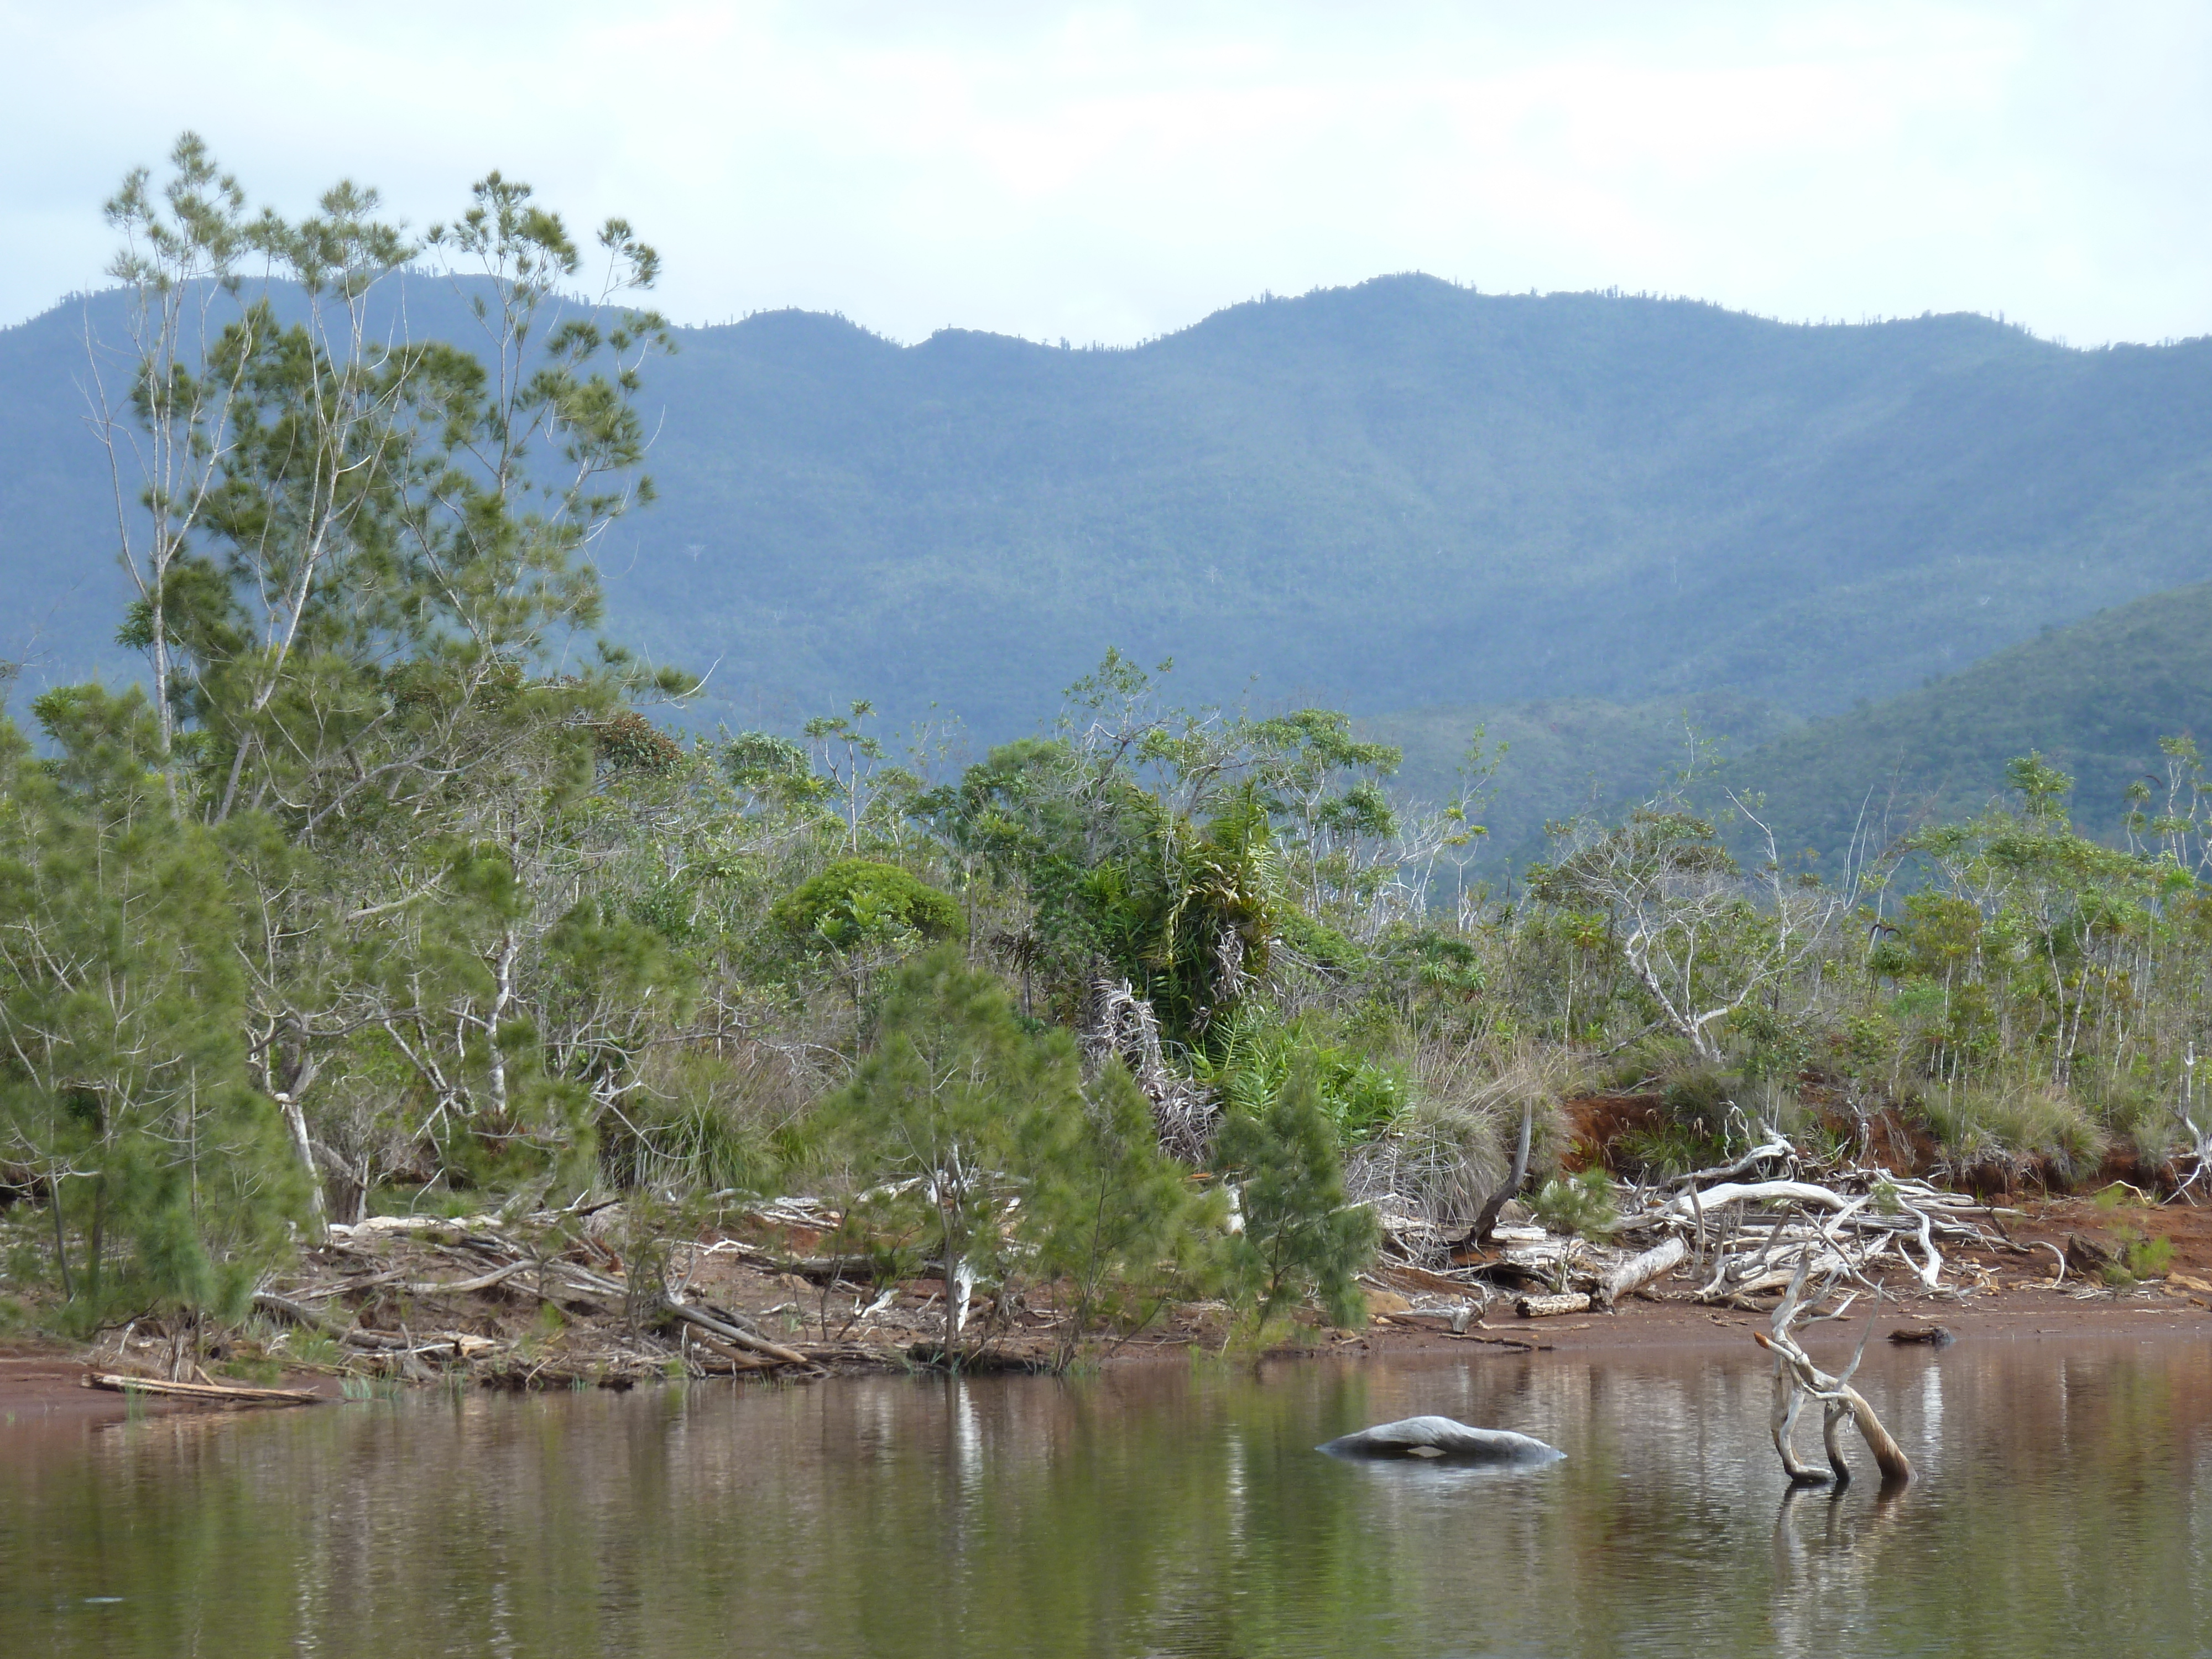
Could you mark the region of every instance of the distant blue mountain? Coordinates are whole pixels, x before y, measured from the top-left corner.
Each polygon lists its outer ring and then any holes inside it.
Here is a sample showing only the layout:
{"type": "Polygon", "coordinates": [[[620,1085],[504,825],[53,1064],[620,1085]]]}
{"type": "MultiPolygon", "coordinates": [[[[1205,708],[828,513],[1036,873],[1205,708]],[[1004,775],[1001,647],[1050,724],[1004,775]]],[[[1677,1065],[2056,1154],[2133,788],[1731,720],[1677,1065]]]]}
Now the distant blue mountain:
{"type": "MultiPolygon", "coordinates": [[[[1789,326],[1695,303],[1601,295],[1498,296],[1406,276],[1291,300],[1243,304],[1139,349],[1078,351],[955,331],[902,348],[836,318],[787,311],[681,334],[681,354],[647,371],[659,504],[620,526],[598,550],[617,635],[713,674],[709,710],[741,723],[781,723],[861,696],[902,718],[939,704],[989,738],[1026,729],[1113,643],[1149,662],[1172,655],[1185,698],[1333,701],[1362,713],[1545,698],[1641,702],[1724,692],[1798,719],[1891,694],[2106,606],[2212,575],[2212,343],[2077,352],[1972,315],[1854,326],[1789,326]]],[[[104,459],[82,420],[86,332],[114,335],[118,299],[72,302],[0,336],[0,656],[39,630],[33,678],[122,665],[108,641],[121,604],[104,459]]],[[[414,278],[406,301],[415,327],[465,336],[468,321],[442,284],[414,278]]]]}

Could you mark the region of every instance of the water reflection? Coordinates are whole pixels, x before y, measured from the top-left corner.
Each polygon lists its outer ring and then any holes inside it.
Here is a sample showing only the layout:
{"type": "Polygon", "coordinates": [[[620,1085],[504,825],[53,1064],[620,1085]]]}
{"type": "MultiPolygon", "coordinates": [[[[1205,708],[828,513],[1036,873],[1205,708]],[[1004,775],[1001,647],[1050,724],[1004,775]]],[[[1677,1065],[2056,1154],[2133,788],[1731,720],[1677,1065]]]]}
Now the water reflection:
{"type": "Polygon", "coordinates": [[[2212,1371],[2203,1340],[2148,1344],[1976,1346],[1870,1354],[1859,1381],[1925,1474],[1901,1495],[1864,1478],[1841,1492],[1784,1488],[1765,1433],[1768,1372],[1756,1353],[1686,1352],[1595,1364],[1561,1355],[1480,1355],[1460,1364],[1152,1367],[1085,1382],[886,1380],[780,1390],[718,1389],[527,1400],[473,1395],[266,1415],[154,1419],[102,1431],[21,1431],[0,1438],[0,1651],[68,1655],[765,1654],[1494,1655],[2194,1653],[2212,1650],[2212,1371]],[[1312,1448],[1363,1425],[1429,1412],[1525,1431],[1568,1451],[1567,1462],[1528,1470],[1336,1461],[1312,1448]]]}

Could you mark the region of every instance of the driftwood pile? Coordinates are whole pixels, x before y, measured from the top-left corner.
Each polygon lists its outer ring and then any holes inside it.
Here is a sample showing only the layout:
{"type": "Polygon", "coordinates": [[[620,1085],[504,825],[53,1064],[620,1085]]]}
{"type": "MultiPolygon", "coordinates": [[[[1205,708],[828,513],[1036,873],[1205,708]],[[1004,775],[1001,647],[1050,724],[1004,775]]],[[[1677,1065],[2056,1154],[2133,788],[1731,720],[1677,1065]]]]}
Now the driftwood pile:
{"type": "MultiPolygon", "coordinates": [[[[779,1340],[750,1316],[692,1288],[699,1267],[720,1253],[735,1254],[787,1274],[821,1265],[834,1282],[842,1264],[791,1261],[734,1242],[669,1246],[681,1275],[672,1285],[659,1273],[635,1273],[608,1241],[618,1212],[608,1205],[596,1209],[462,1218],[374,1218],[353,1226],[335,1225],[307,1258],[309,1278],[256,1293],[255,1310],[272,1321],[335,1343],[343,1369],[422,1380],[459,1374],[518,1388],[592,1382],[617,1386],[653,1377],[765,1373],[804,1378],[859,1359],[886,1364],[886,1352],[844,1341],[819,1343],[779,1340]],[[556,1308],[559,1318],[514,1334],[486,1310],[518,1303],[556,1308]]],[[[821,1224],[813,1212],[763,1217],[767,1222],[821,1224]]]]}
{"type": "Polygon", "coordinates": [[[1409,1216],[1383,1216],[1386,1255],[1394,1269],[1424,1272],[1437,1281],[1416,1312],[1445,1312],[1459,1299],[1485,1308],[1500,1289],[1516,1292],[1518,1310],[1532,1318],[1609,1308],[1670,1278],[1684,1282],[1680,1292],[1702,1304],[1765,1309],[1750,1298],[1781,1292],[1800,1272],[1870,1290],[1884,1277],[1901,1271],[1927,1294],[1960,1296],[1966,1276],[1945,1254],[1960,1244],[2002,1247],[2005,1241],[1977,1217],[1994,1221],[1999,1213],[1980,1200],[1878,1168],[1845,1166],[1809,1170],[1790,1143],[1773,1137],[1729,1164],[1628,1191],[1620,1217],[1601,1242],[1525,1224],[1495,1227],[1486,1252],[1455,1256],[1449,1231],[1409,1216]]]}
{"type": "Polygon", "coordinates": [[[1695,1260],[1712,1265],[1696,1294],[1702,1301],[1733,1301],[1787,1286],[1801,1266],[1815,1276],[1835,1274],[1871,1290],[1873,1272],[1894,1265],[1907,1270],[1927,1293],[1958,1292],[1946,1283],[1942,1245],[1960,1241],[1986,1247],[2002,1244],[2001,1237],[1971,1218],[1996,1213],[1980,1200],[1876,1168],[1846,1167],[1811,1180],[1790,1170],[1796,1158],[1785,1143],[1773,1142],[1753,1153],[1746,1163],[1772,1160],[1789,1172],[1748,1180],[1744,1165],[1680,1179],[1675,1188],[1623,1219],[1623,1233],[1669,1231],[1693,1241],[1695,1260]]]}
{"type": "MultiPolygon", "coordinates": [[[[2006,1243],[1972,1218],[1998,1214],[1978,1200],[1879,1169],[1844,1166],[1809,1175],[1789,1143],[1772,1137],[1736,1162],[1635,1192],[1604,1244],[1524,1224],[1496,1227],[1481,1258],[1431,1267],[1441,1235],[1410,1218],[1385,1216],[1385,1238],[1396,1260],[1382,1280],[1418,1295],[1391,1322],[1465,1332],[1480,1320],[1502,1283],[1524,1288],[1514,1306],[1525,1319],[1606,1309],[1675,1274],[1686,1282],[1679,1295],[1700,1303],[1755,1308],[1749,1297],[1779,1290],[1769,1331],[1753,1336],[1775,1360],[1771,1431],[1785,1474],[1794,1484],[1849,1482],[1840,1434],[1847,1423],[1865,1440],[1886,1486],[1911,1480],[1912,1464],[1852,1382],[1875,1321],[1867,1320],[1856,1354],[1838,1375],[1820,1369],[1798,1338],[1806,1325],[1842,1318],[1863,1293],[1884,1294],[1880,1276],[1901,1270],[1926,1294],[1962,1294],[1943,1248],[1961,1242],[1988,1247],[2006,1243]],[[1805,1463],[1793,1445],[1796,1423],[1808,1401],[1821,1407],[1826,1469],[1805,1463]],[[1841,1300],[1822,1311],[1819,1305],[1841,1290],[1841,1300]]],[[[1894,1340],[1944,1345],[1950,1333],[1936,1325],[1892,1333],[1894,1340]]]]}
{"type": "MultiPolygon", "coordinates": [[[[805,1254],[807,1241],[836,1232],[840,1217],[814,1200],[793,1197],[744,1210],[751,1238],[672,1239],[641,1247],[647,1262],[624,1261],[633,1228],[617,1204],[461,1218],[379,1218],[337,1227],[305,1256],[305,1275],[265,1287],[254,1299],[264,1317],[299,1334],[277,1344],[287,1359],[321,1338],[317,1364],[416,1381],[459,1375],[520,1388],[714,1375],[824,1376],[830,1370],[930,1364],[945,1290],[932,1284],[886,1286],[867,1259],[805,1254]]],[[[1500,1302],[1526,1319],[1613,1310],[1632,1295],[1765,1310],[1791,1284],[1814,1283],[1864,1291],[1900,1279],[1923,1293],[1957,1296],[1978,1268],[1959,1260],[1958,1245],[2002,1245],[1995,1212],[1974,1200],[1875,1168],[1810,1164],[1776,1137],[1724,1166],[1626,1191],[1618,1218],[1595,1238],[1548,1231],[1514,1206],[1479,1251],[1432,1221],[1384,1212],[1384,1254],[1369,1283],[1395,1294],[1377,1311],[1387,1323],[1522,1349],[1534,1345],[1486,1328],[1484,1319],[1500,1302]]],[[[1037,1340],[1053,1322],[1048,1310],[1017,1307],[1009,1317],[1037,1340]]]]}

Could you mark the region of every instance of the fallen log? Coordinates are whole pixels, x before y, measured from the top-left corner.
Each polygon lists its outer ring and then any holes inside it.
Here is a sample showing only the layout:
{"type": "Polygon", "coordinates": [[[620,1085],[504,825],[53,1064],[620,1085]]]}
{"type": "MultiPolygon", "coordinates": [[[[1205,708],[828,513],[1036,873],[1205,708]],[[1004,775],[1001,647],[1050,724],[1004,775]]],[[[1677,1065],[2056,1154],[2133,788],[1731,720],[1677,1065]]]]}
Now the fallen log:
{"type": "Polygon", "coordinates": [[[481,1231],[499,1226],[501,1218],[494,1214],[483,1214],[459,1218],[416,1216],[373,1216],[354,1224],[333,1224],[326,1230],[334,1239],[343,1242],[357,1237],[429,1231],[453,1232],[481,1231]]]}
{"type": "Polygon", "coordinates": [[[456,1358],[471,1359],[489,1352],[501,1346],[495,1340],[471,1333],[446,1332],[414,1335],[353,1328],[340,1334],[338,1340],[343,1346],[399,1356],[434,1354],[450,1351],[456,1358]]]}
{"type": "Polygon", "coordinates": [[[811,1362],[818,1365],[842,1363],[865,1363],[880,1366],[889,1365],[891,1362],[890,1354],[884,1350],[852,1343],[833,1343],[826,1345],[810,1345],[802,1351],[811,1362]]]}
{"type": "Polygon", "coordinates": [[[1771,1161],[1790,1162],[1797,1156],[1796,1148],[1786,1138],[1771,1137],[1734,1162],[1693,1171],[1672,1178],[1663,1184],[1696,1190],[1702,1182],[1727,1181],[1756,1170],[1759,1164],[1771,1161]]]}
{"type": "Polygon", "coordinates": [[[1435,1310],[1407,1309],[1374,1316],[1378,1322],[1400,1328],[1462,1333],[1477,1311],[1472,1303],[1463,1303],[1459,1308],[1452,1310],[1435,1310]]]}
{"type": "Polygon", "coordinates": [[[1673,1270],[1686,1259],[1688,1249],[1682,1237],[1671,1236],[1658,1245],[1621,1263],[1602,1279],[1597,1295],[1598,1305],[1611,1310],[1621,1297],[1631,1293],[1673,1270]]]}
{"type": "Polygon", "coordinates": [[[1890,1331],[1888,1340],[1893,1344],[1904,1345],[1918,1344],[1942,1347],[1949,1346],[1956,1340],[1954,1333],[1943,1326],[1933,1324],[1918,1328],[1899,1328],[1890,1331]]]}
{"type": "Polygon", "coordinates": [[[1558,1295],[1522,1297],[1516,1301],[1516,1311],[1523,1318],[1550,1317],[1586,1311],[1592,1306],[1592,1297],[1587,1293],[1572,1292],[1558,1295]]]}
{"type": "Polygon", "coordinates": [[[419,1296],[471,1293],[489,1288],[538,1264],[526,1258],[470,1279],[447,1282],[429,1281],[404,1283],[396,1287],[406,1294],[419,1296]]]}
{"type": "Polygon", "coordinates": [[[252,1305],[261,1310],[279,1315],[295,1324],[309,1330],[320,1333],[326,1332],[328,1328],[321,1316],[303,1304],[272,1292],[260,1291],[253,1295],[252,1305]]]}
{"type": "Polygon", "coordinates": [[[806,1279],[811,1282],[832,1285],[842,1280],[858,1285],[872,1282],[877,1265],[866,1256],[842,1256],[787,1259],[768,1256],[766,1260],[775,1271],[806,1279]]]}
{"type": "Polygon", "coordinates": [[[627,1297],[627,1284],[565,1261],[557,1261],[548,1264],[553,1273],[565,1279],[569,1285],[587,1293],[607,1297],[627,1297]]]}
{"type": "Polygon", "coordinates": [[[1416,1267],[1392,1262],[1377,1265],[1370,1277],[1399,1290],[1427,1291],[1463,1297],[1480,1291],[1481,1286],[1476,1281],[1453,1278],[1416,1267]]]}
{"type": "Polygon", "coordinates": [[[1787,1179],[1744,1183],[1728,1182],[1694,1193],[1694,1206],[1692,1194],[1679,1195],[1650,1213],[1650,1220],[1672,1215],[1686,1221],[1693,1218],[1693,1210],[1711,1211],[1734,1203],[1770,1203],[1778,1201],[1817,1205],[1840,1211],[1856,1209],[1866,1204],[1864,1197],[1852,1197],[1810,1183],[1787,1179]]]}
{"type": "Polygon", "coordinates": [[[781,1364],[804,1366],[812,1364],[805,1355],[744,1331],[690,1305],[672,1301],[664,1305],[670,1315],[698,1329],[750,1352],[763,1355],[781,1364]]]}
{"type": "Polygon", "coordinates": [[[694,1334],[692,1340],[700,1347],[713,1354],[727,1364],[733,1373],[775,1369],[779,1362],[770,1357],[746,1352],[722,1340],[702,1333],[694,1334]]]}
{"type": "Polygon", "coordinates": [[[167,1381],[118,1374],[93,1372],[86,1374],[81,1386],[127,1394],[141,1394],[225,1405],[306,1405],[320,1403],[327,1397],[310,1390],[167,1381]]]}

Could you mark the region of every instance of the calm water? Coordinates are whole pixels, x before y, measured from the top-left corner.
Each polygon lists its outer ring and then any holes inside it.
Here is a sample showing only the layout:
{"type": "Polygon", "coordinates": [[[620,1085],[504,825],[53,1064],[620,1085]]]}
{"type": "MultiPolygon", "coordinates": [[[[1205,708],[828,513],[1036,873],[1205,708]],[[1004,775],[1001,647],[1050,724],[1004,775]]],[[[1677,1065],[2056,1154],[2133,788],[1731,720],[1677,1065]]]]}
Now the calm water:
{"type": "Polygon", "coordinates": [[[1922,1469],[1921,1481],[1892,1500],[1863,1479],[1843,1495],[1785,1494],[1764,1431],[1767,1373],[1755,1354],[1688,1351],[1605,1360],[1474,1354],[1461,1364],[1156,1367],[1085,1382],[881,1380],[775,1390],[726,1386],[520,1400],[478,1395],[84,1428],[0,1429],[0,1653],[50,1655],[2149,1655],[2212,1653],[2212,1340],[2174,1337],[2153,1343],[1999,1342],[1870,1354],[1861,1381],[1922,1469]],[[1340,1431],[1420,1410],[1537,1433],[1570,1459],[1527,1474],[1338,1462],[1310,1449],[1340,1431]]]}

